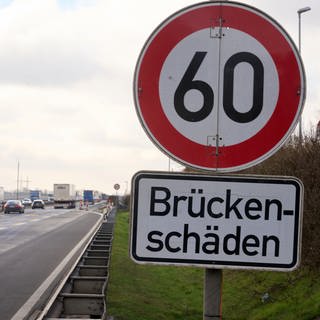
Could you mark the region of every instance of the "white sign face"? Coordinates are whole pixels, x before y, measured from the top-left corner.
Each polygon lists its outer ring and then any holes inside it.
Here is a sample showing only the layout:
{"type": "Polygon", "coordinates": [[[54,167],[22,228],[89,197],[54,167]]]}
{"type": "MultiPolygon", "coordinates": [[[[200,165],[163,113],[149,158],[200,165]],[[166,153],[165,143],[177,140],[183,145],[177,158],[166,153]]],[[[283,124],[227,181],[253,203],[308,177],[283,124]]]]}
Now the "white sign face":
{"type": "Polygon", "coordinates": [[[142,50],[137,63],[134,80],[134,95],[137,114],[147,134],[157,147],[175,160],[189,166],[202,169],[224,172],[236,171],[256,164],[266,159],[277,151],[293,131],[300,116],[305,99],[305,78],[303,66],[298,51],[290,37],[282,27],[270,17],[257,9],[243,4],[230,1],[206,1],[183,9],[170,16],[152,33],[142,50]]]}
{"type": "Polygon", "coordinates": [[[301,182],[294,178],[229,176],[212,176],[184,174],[172,174],[156,172],[139,172],[134,176],[132,185],[133,195],[131,233],[131,246],[130,250],[132,259],[139,263],[169,264],[182,265],[195,265],[210,268],[227,268],[264,269],[290,271],[298,267],[300,252],[300,232],[302,216],[302,209],[303,187],[301,182]]]}
{"type": "Polygon", "coordinates": [[[223,54],[220,53],[221,48],[208,41],[208,28],[196,32],[185,38],[171,51],[164,64],[160,73],[159,94],[164,111],[171,124],[181,133],[193,142],[203,145],[207,145],[209,137],[214,137],[219,131],[220,145],[229,146],[241,143],[258,133],[267,123],[274,112],[279,92],[279,81],[276,67],[272,58],[265,48],[258,41],[248,34],[231,28],[224,28],[223,54]],[[203,59],[194,78],[203,81],[210,86],[215,94],[213,98],[212,110],[206,117],[200,113],[197,119],[196,114],[203,106],[203,95],[197,86],[185,92],[183,99],[185,112],[177,112],[177,107],[172,109],[172,101],[177,100],[177,90],[178,84],[172,79],[183,79],[186,69],[192,60],[200,59],[200,52],[203,53],[203,59]],[[235,60],[238,56],[233,72],[233,94],[229,92],[225,94],[233,96],[233,103],[235,114],[242,115],[247,114],[249,121],[240,122],[236,116],[229,116],[224,108],[218,109],[219,97],[224,97],[224,87],[220,86],[219,72],[207,72],[221,69],[218,65],[227,66],[233,56],[235,60]],[[265,85],[260,97],[263,105],[258,116],[254,116],[253,100],[254,76],[256,72],[253,66],[258,70],[260,65],[263,74],[261,76],[265,85]],[[195,121],[188,121],[187,115],[194,116],[195,121]],[[197,48],[198,52],[191,56],[194,52],[191,48],[197,48]],[[237,53],[242,52],[242,57],[237,53]]]}

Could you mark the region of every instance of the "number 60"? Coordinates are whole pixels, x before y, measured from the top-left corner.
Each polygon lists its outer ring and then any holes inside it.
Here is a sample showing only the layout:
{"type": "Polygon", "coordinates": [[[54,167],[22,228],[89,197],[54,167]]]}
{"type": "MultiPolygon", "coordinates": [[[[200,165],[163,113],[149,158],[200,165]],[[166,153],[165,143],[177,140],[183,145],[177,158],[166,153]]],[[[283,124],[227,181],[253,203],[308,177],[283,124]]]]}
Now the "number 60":
{"type": "MultiPolygon", "coordinates": [[[[223,70],[223,107],[225,112],[229,118],[236,122],[243,123],[247,123],[256,119],[261,112],[263,105],[264,75],[264,69],[261,60],[254,54],[247,52],[240,52],[231,56],[227,61],[223,70]],[[236,66],[241,62],[249,63],[253,69],[253,102],[249,111],[243,113],[236,110],[233,104],[234,88],[234,71],[236,66]]],[[[174,94],[174,106],[178,115],[185,120],[191,122],[197,122],[205,119],[212,111],[214,104],[214,92],[208,83],[200,80],[193,80],[193,79],[205,57],[208,52],[203,52],[197,51],[194,55],[174,94]],[[203,106],[197,111],[191,111],[187,109],[184,103],[185,94],[192,89],[200,91],[203,97],[203,106]]]]}

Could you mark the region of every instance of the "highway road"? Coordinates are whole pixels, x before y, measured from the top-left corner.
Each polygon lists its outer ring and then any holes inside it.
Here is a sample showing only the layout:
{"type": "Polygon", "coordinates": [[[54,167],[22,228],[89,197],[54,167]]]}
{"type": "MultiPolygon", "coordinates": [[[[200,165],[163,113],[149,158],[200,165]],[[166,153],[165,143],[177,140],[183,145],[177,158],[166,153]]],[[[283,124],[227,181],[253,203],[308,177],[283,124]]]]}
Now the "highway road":
{"type": "MultiPolygon", "coordinates": [[[[0,213],[0,310],[1,320],[18,319],[15,315],[21,311],[21,307],[25,306],[33,295],[39,292],[39,288],[67,255],[81,240],[100,218],[99,214],[89,211],[71,210],[47,208],[45,209],[26,209],[24,214],[6,214],[0,213]]],[[[50,287],[46,295],[54,288],[50,287]]]]}

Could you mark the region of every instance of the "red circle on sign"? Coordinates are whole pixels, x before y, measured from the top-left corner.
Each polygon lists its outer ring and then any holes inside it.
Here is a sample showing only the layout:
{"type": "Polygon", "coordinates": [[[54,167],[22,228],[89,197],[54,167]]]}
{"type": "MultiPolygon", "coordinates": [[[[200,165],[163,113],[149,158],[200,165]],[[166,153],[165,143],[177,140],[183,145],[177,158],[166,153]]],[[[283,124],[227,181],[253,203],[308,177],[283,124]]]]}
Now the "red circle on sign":
{"type": "Polygon", "coordinates": [[[136,109],[143,127],[153,142],[163,151],[177,161],[192,167],[223,172],[229,172],[246,168],[261,162],[279,149],[294,128],[301,113],[305,97],[305,80],[303,66],[297,51],[289,36],[275,21],[260,11],[251,7],[229,1],[225,2],[202,3],[186,8],[171,16],[162,24],[154,32],[148,40],[140,55],[135,72],[134,89],[136,109]],[[274,111],[266,124],[255,134],[245,141],[233,145],[216,147],[203,145],[190,140],[180,133],[170,122],[164,112],[159,95],[159,80],[162,67],[166,59],[175,46],[187,36],[200,30],[210,28],[213,21],[217,21],[221,16],[226,26],[246,33],[255,39],[265,48],[272,58],[277,70],[279,79],[279,94],[274,111]]]}

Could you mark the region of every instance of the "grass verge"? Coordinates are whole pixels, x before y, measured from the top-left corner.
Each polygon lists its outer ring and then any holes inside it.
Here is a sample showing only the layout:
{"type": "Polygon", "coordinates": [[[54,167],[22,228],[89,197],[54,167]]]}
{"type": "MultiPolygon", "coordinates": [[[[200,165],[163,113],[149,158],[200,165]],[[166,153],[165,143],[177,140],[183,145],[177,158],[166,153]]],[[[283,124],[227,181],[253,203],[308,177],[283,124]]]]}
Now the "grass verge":
{"type": "MultiPolygon", "coordinates": [[[[117,217],[112,252],[110,278],[107,295],[107,308],[108,314],[114,316],[116,320],[189,320],[202,319],[203,280],[204,270],[200,268],[188,267],[175,267],[144,265],[139,265],[130,260],[128,247],[129,212],[118,212],[117,217]]],[[[315,320],[320,314],[320,284],[318,280],[319,276],[318,272],[310,272],[306,269],[300,269],[294,272],[287,273],[273,272],[225,270],[223,286],[223,320],[230,320],[289,320],[293,319],[306,320],[315,320]]]]}

